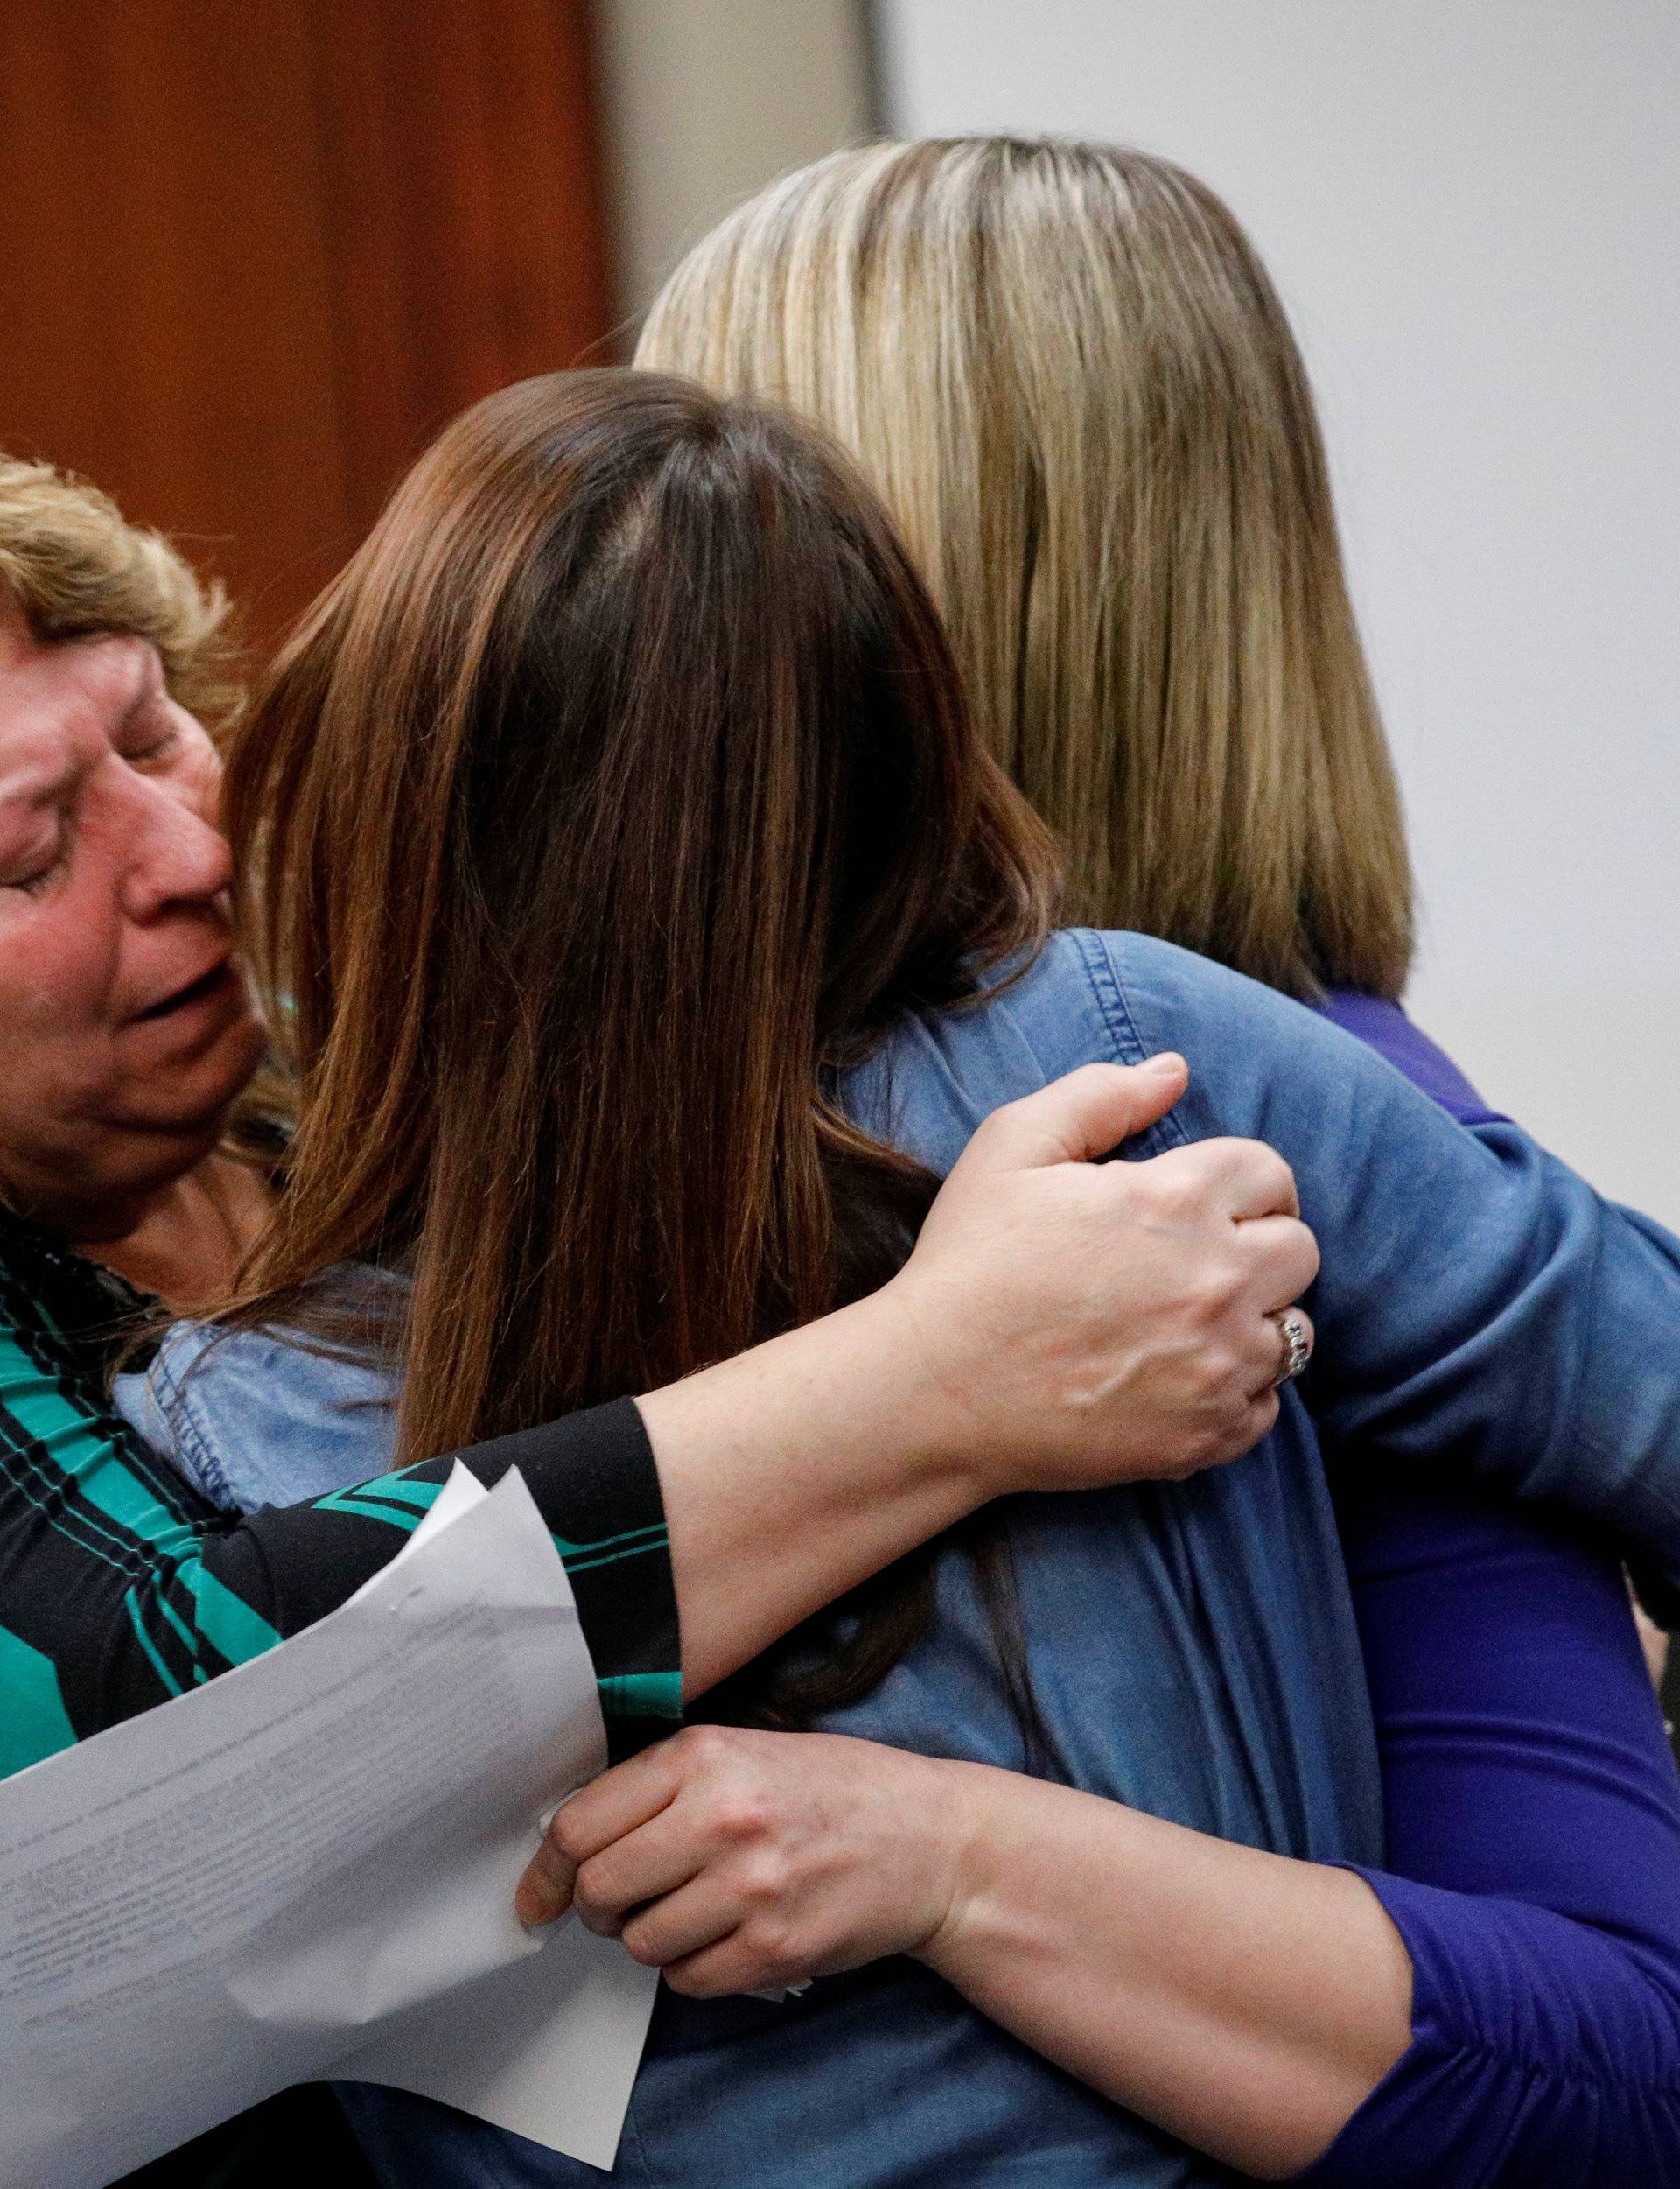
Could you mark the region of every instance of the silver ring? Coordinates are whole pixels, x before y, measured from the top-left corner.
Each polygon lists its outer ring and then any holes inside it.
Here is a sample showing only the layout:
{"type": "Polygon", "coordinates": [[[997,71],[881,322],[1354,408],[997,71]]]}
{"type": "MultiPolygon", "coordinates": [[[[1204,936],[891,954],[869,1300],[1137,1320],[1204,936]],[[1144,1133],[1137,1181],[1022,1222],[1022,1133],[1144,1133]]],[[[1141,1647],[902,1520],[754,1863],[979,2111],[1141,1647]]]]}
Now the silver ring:
{"type": "Polygon", "coordinates": [[[1313,1342],[1305,1318],[1292,1308],[1275,1316],[1284,1349],[1280,1371],[1275,1379],[1274,1387],[1279,1387],[1300,1375],[1312,1358],[1313,1342]]]}

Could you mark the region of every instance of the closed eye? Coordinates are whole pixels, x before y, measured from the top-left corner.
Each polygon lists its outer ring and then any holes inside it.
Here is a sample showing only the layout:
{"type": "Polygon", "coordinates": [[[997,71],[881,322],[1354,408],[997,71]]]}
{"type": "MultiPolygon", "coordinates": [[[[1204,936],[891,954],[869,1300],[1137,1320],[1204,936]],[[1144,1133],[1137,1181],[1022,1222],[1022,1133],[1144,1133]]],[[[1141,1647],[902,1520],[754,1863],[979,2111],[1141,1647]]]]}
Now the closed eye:
{"type": "Polygon", "coordinates": [[[162,693],[154,695],[153,704],[145,706],[133,724],[133,734],[121,745],[121,756],[130,766],[144,767],[172,757],[180,744],[179,732],[161,703],[162,693]]]}
{"type": "Polygon", "coordinates": [[[16,889],[28,895],[38,895],[67,865],[70,852],[70,830],[66,821],[61,824],[56,843],[40,864],[24,872],[0,876],[0,887],[16,889]]]}
{"type": "Polygon", "coordinates": [[[179,744],[178,734],[171,728],[152,742],[127,752],[123,756],[131,766],[142,767],[172,757],[179,744]]]}

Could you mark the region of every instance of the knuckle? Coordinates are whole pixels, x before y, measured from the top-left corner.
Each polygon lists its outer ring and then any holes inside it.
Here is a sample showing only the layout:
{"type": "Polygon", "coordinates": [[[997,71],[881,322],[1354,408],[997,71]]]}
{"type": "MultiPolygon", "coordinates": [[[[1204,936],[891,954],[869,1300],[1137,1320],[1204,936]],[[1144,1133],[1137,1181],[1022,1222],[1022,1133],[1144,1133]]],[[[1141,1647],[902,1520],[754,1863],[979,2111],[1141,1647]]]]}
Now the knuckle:
{"type": "Polygon", "coordinates": [[[1140,1160],[1124,1161],[1103,1167],[1103,1175],[1115,1190],[1121,1190],[1146,1207],[1156,1204],[1172,1189],[1173,1182],[1182,1169],[1181,1157],[1194,1151],[1180,1148],[1140,1160]]]}
{"type": "MultiPolygon", "coordinates": [[[[1227,1339],[1210,1337],[1202,1354],[1202,1372],[1205,1401],[1210,1410],[1210,1423],[1216,1432],[1224,1430],[1233,1411],[1245,1408],[1254,1380],[1251,1365],[1227,1339]]],[[[1225,1309],[1221,1310],[1222,1320],[1225,1320],[1225,1309]]]]}
{"type": "Polygon", "coordinates": [[[678,1963],[664,1970],[664,1981],[668,1989],[681,1996],[700,1999],[720,1996],[724,1988],[705,1976],[678,1963]]]}
{"type": "Polygon", "coordinates": [[[598,1904],[584,1902],[575,1898],[574,1903],[579,1921],[586,1930],[598,1936],[610,1937],[618,1933],[620,1927],[616,1916],[598,1904]]]}
{"type": "Polygon", "coordinates": [[[741,1866],[740,1888],[746,1898],[762,1905],[777,1904],[786,1896],[792,1880],[791,1865],[780,1849],[772,1844],[758,1848],[751,1860],[741,1866]]]}
{"type": "Polygon", "coordinates": [[[1281,1203],[1292,1204],[1295,1192],[1294,1173],[1287,1161],[1273,1148],[1264,1144],[1256,1144],[1251,1161],[1256,1184],[1281,1203]]]}
{"type": "Polygon", "coordinates": [[[1138,1191],[1146,1203],[1163,1215],[1177,1217],[1201,1207],[1206,1198],[1205,1186],[1200,1174],[1201,1167],[1194,1161],[1200,1150],[1192,1149],[1176,1152],[1190,1160],[1177,1162],[1171,1154],[1133,1167],[1138,1182],[1138,1191]]]}
{"type": "Polygon", "coordinates": [[[670,1744],[673,1753],[686,1767],[706,1769],[726,1760],[732,1753],[730,1729],[720,1725],[702,1722],[685,1726],[673,1736],[670,1744]]]}
{"type": "Polygon", "coordinates": [[[1298,1292],[1305,1292],[1318,1280],[1322,1267],[1321,1254],[1316,1239],[1310,1232],[1302,1250],[1300,1281],[1297,1288],[1298,1292]]]}
{"type": "Polygon", "coordinates": [[[795,1969],[799,1961],[797,1939],[793,1926],[785,1920],[760,1917],[753,1919],[746,1928],[745,1940],[757,1966],[764,1971],[761,1981],[768,1982],[779,1982],[795,1969]]]}
{"type": "Polygon", "coordinates": [[[1196,1195],[1207,1195],[1226,1164],[1221,1140],[1215,1138],[1194,1140],[1169,1150],[1158,1159],[1156,1167],[1161,1175],[1196,1195]]]}
{"type": "Polygon", "coordinates": [[[657,1967],[661,1964],[662,1955],[656,1937],[648,1925],[633,1922],[625,1926],[620,1935],[620,1943],[632,1959],[642,1966],[657,1967]]]}
{"type": "Polygon", "coordinates": [[[1297,1217],[1278,1219],[1276,1239],[1270,1259],[1298,1279],[1297,1289],[1303,1289],[1319,1270],[1320,1257],[1317,1237],[1305,1223],[1297,1217]]]}
{"type": "MultiPolygon", "coordinates": [[[[1245,1288],[1242,1274],[1232,1257],[1222,1253],[1207,1258],[1197,1270],[1190,1290],[1194,1309],[1204,1323],[1217,1324],[1225,1320],[1243,1298],[1245,1288]]],[[[1222,1351],[1211,1365],[1218,1376],[1228,1372],[1229,1355],[1222,1351]]]]}
{"type": "Polygon", "coordinates": [[[714,1800],[712,1811],[713,1827],[723,1839],[738,1844],[755,1841],[766,1833],[772,1821],[771,1806],[760,1787],[736,1782],[719,1791],[714,1800]]]}
{"type": "Polygon", "coordinates": [[[550,1849],[570,1865],[579,1862],[588,1843],[581,1819],[572,1812],[570,1804],[557,1810],[549,1827],[544,1842],[545,1851],[550,1849]]]}
{"type": "Polygon", "coordinates": [[[1185,1480],[1227,1457],[1225,1437],[1211,1425],[1201,1425],[1185,1439],[1174,1458],[1169,1478],[1176,1480],[1185,1480]]]}
{"type": "Polygon", "coordinates": [[[584,1863],[578,1870],[574,1883],[574,1898],[580,1910],[600,1910],[607,1905],[611,1891],[609,1871],[599,1858],[584,1863]]]}
{"type": "Polygon", "coordinates": [[[1160,1229],[1177,1231],[1194,1222],[1195,1198],[1183,1184],[1170,1179],[1152,1179],[1147,1182],[1143,1197],[1144,1206],[1138,1211],[1141,1218],[1160,1229]]]}

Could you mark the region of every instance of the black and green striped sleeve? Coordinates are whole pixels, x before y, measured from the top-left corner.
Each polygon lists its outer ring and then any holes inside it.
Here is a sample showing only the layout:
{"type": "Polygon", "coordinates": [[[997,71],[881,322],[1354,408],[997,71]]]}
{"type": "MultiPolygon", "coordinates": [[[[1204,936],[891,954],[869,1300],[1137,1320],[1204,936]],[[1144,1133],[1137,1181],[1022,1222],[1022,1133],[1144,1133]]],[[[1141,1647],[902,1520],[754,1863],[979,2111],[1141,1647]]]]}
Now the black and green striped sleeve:
{"type": "MultiPolygon", "coordinates": [[[[45,1301],[0,1266],[0,1774],[18,1769],[254,1657],[332,1610],[388,1561],[446,1480],[453,1458],[434,1460],[304,1505],[237,1518],[214,1510],[102,1404],[101,1382],[45,1301]]],[[[570,1572],[616,1758],[671,1729],[680,1716],[680,1652],[671,1567],[656,1469],[635,1406],[626,1400],[463,1451],[459,1457],[487,1484],[519,1466],[570,1572]]]]}

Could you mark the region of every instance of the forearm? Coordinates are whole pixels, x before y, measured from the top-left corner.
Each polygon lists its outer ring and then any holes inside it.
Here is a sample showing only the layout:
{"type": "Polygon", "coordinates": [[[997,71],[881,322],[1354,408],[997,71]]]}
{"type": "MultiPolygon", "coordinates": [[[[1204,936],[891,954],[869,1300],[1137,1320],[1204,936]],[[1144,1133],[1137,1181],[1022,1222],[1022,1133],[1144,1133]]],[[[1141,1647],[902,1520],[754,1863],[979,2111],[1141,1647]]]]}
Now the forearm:
{"type": "MultiPolygon", "coordinates": [[[[470,1449],[459,1456],[486,1483],[519,1465],[565,1557],[588,1639],[620,1754],[676,1721],[682,1694],[698,1694],[844,1590],[960,1518],[987,1494],[977,1471],[957,1457],[950,1410],[920,1364],[892,1289],[627,1404],[600,1408],[470,1449]]],[[[404,1471],[413,1495],[383,1479],[326,1501],[335,1509],[411,1525],[424,1505],[420,1485],[442,1482],[453,1462],[446,1457],[404,1471]]],[[[249,1524],[272,1545],[322,1527],[315,1507],[263,1514],[249,1524]]],[[[283,1559],[283,1571],[309,1574],[321,1601],[298,1609],[318,1617],[340,1588],[312,1560],[283,1559]]]]}
{"type": "Polygon", "coordinates": [[[608,1774],[558,1811],[520,1891],[526,1920],[549,1920],[572,1900],[588,1928],[613,1934],[683,1995],[707,1998],[837,1973],[893,1954],[914,1954],[1023,2043],[1138,2115],[1249,2174],[1281,2178],[1319,2159],[1411,2048],[1411,1961],[1373,1888],[1357,1875],[1227,1843],[1086,1793],[984,1765],[940,1759],[848,1736],[696,1726],[608,1774]]]}
{"type": "Polygon", "coordinates": [[[1280,2178],[1311,2163],[1326,2148],[1410,2043],[1411,1966],[1398,1935],[1372,1891],[1353,1874],[1231,1845],[1096,1797],[981,1766],[947,1765],[948,1789],[968,1848],[950,1916],[920,1955],[992,2019],[1104,2094],[1208,2153],[1263,2178],[1280,2178]]]}
{"type": "Polygon", "coordinates": [[[637,1400],[659,1467],[681,1614],[683,1694],[693,1697],[740,1666],[816,1610],[962,1517],[987,1494],[976,1474],[957,1454],[934,1386],[920,1372],[890,1294],[877,1295],[637,1400]]]}
{"type": "MultiPolygon", "coordinates": [[[[1267,1150],[1222,1143],[1195,1167],[1089,1161],[1158,1119],[1183,1091],[1181,1059],[1144,1069],[1090,1065],[988,1118],[939,1192],[904,1271],[869,1299],[633,1403],[626,1400],[461,1455],[482,1477],[520,1464],[568,1561],[610,1717],[669,1729],[682,1692],[701,1692],[825,1603],[992,1496],[1190,1472],[1248,1449],[1275,1415],[1276,1308],[1309,1282],[1318,1262],[1285,1170],[1267,1150]]],[[[264,1513],[200,1552],[196,1526],[170,1554],[200,1565],[256,1617],[220,1623],[244,1654],[328,1610],[395,1549],[391,1533],[413,1527],[452,1462],[447,1455],[381,1487],[368,1481],[385,1452],[382,1373],[372,1373],[367,1450],[352,1432],[333,1436],[304,1493],[289,1466],[288,1392],[312,1411],[318,1363],[266,1332],[176,1330],[151,1372],[158,1380],[172,1349],[192,1348],[193,1472],[220,1501],[252,1512],[315,1493],[317,1504],[264,1513]]],[[[118,1600],[116,1642],[160,1686],[118,1600]]],[[[180,1614],[174,1604],[156,1624],[168,1648],[180,1614]]],[[[221,1666],[195,1659],[178,1676],[191,1682],[221,1666]]],[[[185,1422],[164,1442],[186,1449],[185,1422]]]]}
{"type": "Polygon", "coordinates": [[[1412,2048],[1308,2176],[1315,2189],[1605,2189],[1680,2178],[1680,1789],[1629,1615],[1620,1567],[1571,1520],[1491,1496],[1405,1491],[1385,1469],[1348,1470],[1339,1507],[1382,1759],[1390,1872],[1370,1879],[1405,1940],[1415,1968],[1412,2048]]]}
{"type": "MultiPolygon", "coordinates": [[[[1412,2041],[1395,2067],[1300,2179],[1309,2189],[1615,2189],[1680,2180],[1680,1974],[1672,1957],[1523,1902],[1447,1891],[1376,1872],[1371,1880],[1406,1942],[1415,1969],[1412,2041]]],[[[1589,1869],[1595,1855],[1582,1848],[1578,1857],[1589,1869]]]]}

